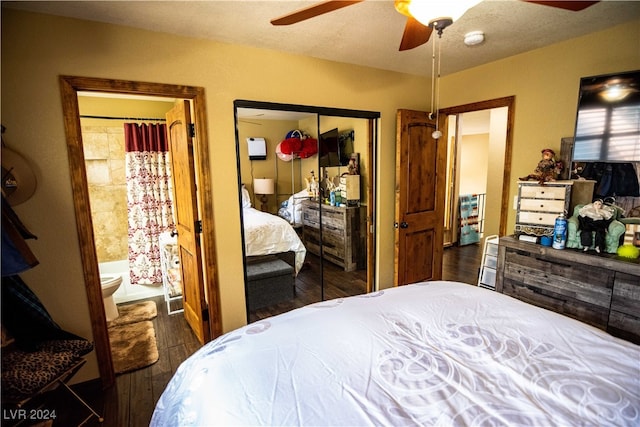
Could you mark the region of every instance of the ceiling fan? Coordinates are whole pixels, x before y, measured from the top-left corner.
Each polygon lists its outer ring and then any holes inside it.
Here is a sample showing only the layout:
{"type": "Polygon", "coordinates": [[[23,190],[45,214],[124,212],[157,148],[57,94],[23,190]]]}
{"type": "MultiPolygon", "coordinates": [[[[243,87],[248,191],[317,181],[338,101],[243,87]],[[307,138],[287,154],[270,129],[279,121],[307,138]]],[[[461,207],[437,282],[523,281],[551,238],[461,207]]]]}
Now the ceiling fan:
{"type": "MultiPolygon", "coordinates": [[[[431,16],[437,19],[417,18],[416,8],[421,5],[421,9],[428,9],[434,5],[424,0],[394,0],[394,5],[396,10],[407,17],[407,19],[399,49],[401,51],[412,49],[427,43],[434,29],[441,34],[443,28],[451,24],[456,17],[431,16]]],[[[290,25],[364,1],[365,0],[331,0],[315,4],[270,21],[272,25],[290,25]]],[[[531,3],[540,4],[572,11],[580,11],[600,1],[553,1],[521,0],[531,3]]],[[[459,16],[472,6],[480,2],[480,0],[475,0],[462,11],[459,16]]],[[[446,2],[450,4],[458,4],[457,0],[446,2]]]]}

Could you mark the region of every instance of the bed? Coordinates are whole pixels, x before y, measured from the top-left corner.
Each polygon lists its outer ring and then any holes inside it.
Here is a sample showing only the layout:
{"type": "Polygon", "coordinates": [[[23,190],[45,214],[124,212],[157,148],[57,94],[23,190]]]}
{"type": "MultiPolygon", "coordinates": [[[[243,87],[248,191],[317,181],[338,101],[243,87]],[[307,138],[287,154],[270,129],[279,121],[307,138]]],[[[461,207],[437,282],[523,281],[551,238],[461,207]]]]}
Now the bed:
{"type": "Polygon", "coordinates": [[[306,255],[306,248],[293,227],[285,220],[281,217],[260,211],[252,207],[248,191],[244,187],[242,191],[244,236],[246,256],[250,257],[285,253],[290,251],[294,253],[294,268],[296,275],[300,270],[304,262],[306,255]]]}
{"type": "Polygon", "coordinates": [[[151,426],[254,425],[389,425],[404,425],[625,426],[640,425],[640,347],[578,321],[483,288],[455,282],[435,281],[399,287],[364,295],[315,303],[232,331],[203,346],[179,367],[155,406],[151,426]]]}

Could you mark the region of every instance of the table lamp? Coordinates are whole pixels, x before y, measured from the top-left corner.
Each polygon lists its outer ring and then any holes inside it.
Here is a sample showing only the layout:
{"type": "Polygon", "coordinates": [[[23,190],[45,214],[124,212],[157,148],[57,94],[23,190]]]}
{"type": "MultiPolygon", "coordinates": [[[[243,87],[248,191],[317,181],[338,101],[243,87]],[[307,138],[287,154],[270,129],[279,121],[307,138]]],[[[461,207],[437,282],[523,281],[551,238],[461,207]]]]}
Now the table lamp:
{"type": "Polygon", "coordinates": [[[253,186],[254,194],[261,195],[260,199],[261,203],[261,210],[266,212],[268,208],[267,201],[268,201],[267,196],[268,195],[274,194],[275,185],[273,179],[267,178],[260,179],[253,179],[253,186]]]}

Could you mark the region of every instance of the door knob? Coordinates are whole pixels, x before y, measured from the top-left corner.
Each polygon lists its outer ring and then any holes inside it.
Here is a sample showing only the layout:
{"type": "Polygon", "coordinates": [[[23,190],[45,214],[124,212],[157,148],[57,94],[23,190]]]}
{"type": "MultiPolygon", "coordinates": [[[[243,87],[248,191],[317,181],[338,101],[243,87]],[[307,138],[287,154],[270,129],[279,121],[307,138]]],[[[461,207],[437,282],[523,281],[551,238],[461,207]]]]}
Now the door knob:
{"type": "Polygon", "coordinates": [[[407,224],[409,223],[403,222],[400,223],[400,228],[407,229],[409,225],[407,224]]]}
{"type": "Polygon", "coordinates": [[[174,237],[178,235],[178,234],[177,230],[173,230],[173,232],[172,230],[170,234],[172,238],[173,237],[174,237]]]}

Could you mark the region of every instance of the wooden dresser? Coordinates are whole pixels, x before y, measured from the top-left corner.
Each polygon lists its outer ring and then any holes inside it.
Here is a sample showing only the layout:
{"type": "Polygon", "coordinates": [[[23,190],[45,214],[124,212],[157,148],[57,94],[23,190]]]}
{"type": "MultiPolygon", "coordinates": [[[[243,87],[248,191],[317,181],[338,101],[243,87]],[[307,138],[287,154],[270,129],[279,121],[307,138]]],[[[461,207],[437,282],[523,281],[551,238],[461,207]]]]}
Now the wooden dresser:
{"type": "Polygon", "coordinates": [[[347,271],[352,271],[360,268],[364,268],[366,251],[365,236],[365,223],[364,219],[365,209],[360,207],[337,207],[308,200],[304,200],[302,205],[303,239],[305,246],[309,252],[321,256],[321,248],[323,258],[342,267],[347,271]],[[320,225],[320,217],[322,222],[322,229],[320,225]]]}
{"type": "Polygon", "coordinates": [[[564,181],[554,181],[543,184],[533,181],[518,181],[517,212],[515,234],[524,234],[536,236],[552,236],[556,218],[564,212],[568,218],[572,215],[574,207],[578,204],[584,204],[591,203],[594,189],[595,181],[581,180],[568,180],[564,181]]]}
{"type": "Polygon", "coordinates": [[[579,320],[632,342],[640,344],[640,263],[637,259],[632,261],[625,261],[613,255],[585,253],[571,249],[558,250],[537,244],[519,241],[513,237],[500,237],[498,251],[498,267],[496,279],[496,291],[579,320]]]}

